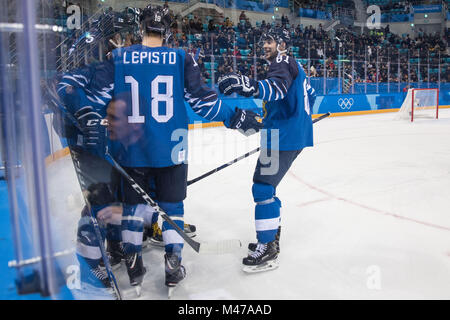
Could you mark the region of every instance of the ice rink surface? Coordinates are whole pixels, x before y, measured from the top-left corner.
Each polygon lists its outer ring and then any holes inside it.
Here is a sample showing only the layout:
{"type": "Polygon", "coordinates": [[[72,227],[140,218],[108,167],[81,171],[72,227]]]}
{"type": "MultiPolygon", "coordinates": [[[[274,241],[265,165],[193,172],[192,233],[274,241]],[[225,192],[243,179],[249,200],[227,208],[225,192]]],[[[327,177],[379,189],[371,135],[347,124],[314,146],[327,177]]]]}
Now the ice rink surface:
{"type": "MultiPolygon", "coordinates": [[[[429,299],[450,299],[450,109],[441,109],[439,120],[421,118],[414,122],[393,120],[394,113],[371,115],[328,118],[314,125],[315,147],[303,150],[276,191],[282,203],[282,223],[280,265],[278,269],[264,273],[246,274],[241,270],[242,259],[247,253],[247,243],[255,241],[254,206],[251,191],[253,171],[256,163],[256,154],[188,187],[188,196],[185,202],[185,221],[197,225],[197,241],[211,241],[236,238],[242,240],[243,248],[235,253],[220,256],[200,255],[185,244],[183,260],[188,275],[174,293],[173,299],[429,299]]],[[[189,180],[196,177],[257,147],[259,138],[255,135],[249,138],[225,128],[211,128],[190,131],[189,180]]],[[[65,239],[60,241],[61,248],[73,247],[82,199],[70,159],[67,157],[49,165],[49,190],[55,222],[64,233],[65,239]]],[[[144,251],[144,262],[148,270],[144,283],[141,299],[167,299],[167,291],[164,285],[163,248],[152,247],[144,251]]],[[[124,265],[115,272],[125,299],[135,299],[124,265]]]]}

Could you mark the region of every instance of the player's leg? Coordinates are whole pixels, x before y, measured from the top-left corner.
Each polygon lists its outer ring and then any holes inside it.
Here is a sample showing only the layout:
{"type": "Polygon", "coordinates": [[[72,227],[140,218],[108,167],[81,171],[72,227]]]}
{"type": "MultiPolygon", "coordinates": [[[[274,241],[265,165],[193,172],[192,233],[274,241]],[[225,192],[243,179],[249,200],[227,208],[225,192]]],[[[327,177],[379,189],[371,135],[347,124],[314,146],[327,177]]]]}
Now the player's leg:
{"type": "Polygon", "coordinates": [[[143,264],[142,251],[142,246],[144,222],[149,213],[147,210],[148,206],[143,204],[133,205],[123,204],[122,223],[121,222],[122,231],[122,237],[123,249],[125,256],[125,262],[131,286],[139,286],[142,284],[144,276],[147,271],[143,264]]]}
{"type": "Polygon", "coordinates": [[[276,188],[283,178],[298,155],[302,151],[280,151],[271,153],[271,162],[265,165],[258,159],[253,179],[252,192],[255,204],[255,224],[257,243],[251,243],[249,246],[250,252],[248,256],[243,259],[243,264],[247,266],[257,266],[266,265],[276,267],[276,260],[280,251],[279,243],[281,230],[280,222],[281,218],[280,209],[281,211],[281,202],[276,196],[276,188]],[[268,174],[262,169],[272,167],[274,161],[278,161],[278,170],[272,174],[268,174]]]}
{"type": "Polygon", "coordinates": [[[87,206],[83,209],[82,216],[79,222],[77,233],[77,242],[76,251],[77,257],[80,263],[81,281],[87,283],[97,286],[101,286],[110,287],[110,283],[106,273],[99,267],[102,260],[102,255],[99,243],[104,241],[106,231],[103,227],[100,230],[102,234],[100,240],[97,236],[92,219],[91,214],[95,217],[100,210],[113,203],[114,199],[109,187],[107,183],[96,183],[90,185],[87,189],[88,193],[87,198],[92,212],[90,213],[87,206]]]}
{"type": "MultiPolygon", "coordinates": [[[[155,169],[156,173],[155,177],[157,200],[159,205],[170,218],[182,229],[184,228],[184,208],[183,201],[186,197],[187,187],[187,164],[183,164],[171,167],[155,169]]],[[[163,238],[165,245],[165,282],[166,286],[174,286],[185,277],[186,273],[183,265],[181,265],[184,242],[180,235],[174,229],[170,224],[164,221],[162,231],[163,238]]]]}
{"type": "MultiPolygon", "coordinates": [[[[164,243],[162,235],[162,231],[158,223],[159,214],[154,210],[154,214],[153,214],[151,219],[145,223],[144,227],[143,242],[143,246],[145,247],[150,244],[156,246],[160,247],[164,247],[164,243]]],[[[148,181],[149,189],[148,195],[153,198],[151,199],[156,199],[156,195],[155,190],[156,190],[155,181],[154,177],[148,181]]]]}
{"type": "MultiPolygon", "coordinates": [[[[151,223],[146,223],[144,227],[144,235],[143,246],[145,247],[149,244],[160,247],[165,247],[164,243],[161,229],[158,223],[158,219],[159,215],[155,210],[151,223]]],[[[196,226],[192,224],[184,223],[184,232],[190,237],[196,237],[196,226]]],[[[155,194],[156,186],[153,178],[149,183],[150,187],[150,191],[148,194],[154,199],[156,199],[156,192],[155,194]]]]}
{"type": "MultiPolygon", "coordinates": [[[[101,287],[110,288],[111,284],[105,271],[99,267],[102,260],[102,256],[99,245],[99,240],[96,235],[92,221],[89,213],[85,212],[83,217],[79,220],[77,234],[76,255],[80,265],[80,277],[81,283],[92,285],[96,287],[101,287]]],[[[88,210],[86,206],[84,210],[88,210]]]]}
{"type": "MultiPolygon", "coordinates": [[[[72,156],[80,168],[79,172],[83,190],[88,190],[88,195],[87,200],[91,207],[93,216],[96,216],[98,211],[115,201],[110,188],[111,172],[112,168],[106,161],[77,145],[71,143],[70,148],[72,156]]],[[[102,239],[97,238],[87,205],[82,210],[77,232],[77,246],[76,244],[77,257],[80,263],[81,281],[93,284],[100,284],[104,286],[111,287],[107,275],[102,268],[104,265],[99,245],[101,240],[103,243],[105,236],[105,231],[102,227],[102,239]]]]}
{"type": "MultiPolygon", "coordinates": [[[[119,198],[123,204],[123,210],[121,226],[121,233],[124,255],[125,253],[125,262],[131,285],[138,286],[142,283],[144,275],[147,271],[143,264],[142,253],[142,247],[144,224],[152,219],[154,210],[146,204],[142,198],[131,186],[127,180],[121,178],[120,187],[118,193],[119,198]]],[[[133,179],[143,188],[145,192],[149,192],[148,182],[151,178],[150,169],[146,168],[124,168],[133,179]]]]}

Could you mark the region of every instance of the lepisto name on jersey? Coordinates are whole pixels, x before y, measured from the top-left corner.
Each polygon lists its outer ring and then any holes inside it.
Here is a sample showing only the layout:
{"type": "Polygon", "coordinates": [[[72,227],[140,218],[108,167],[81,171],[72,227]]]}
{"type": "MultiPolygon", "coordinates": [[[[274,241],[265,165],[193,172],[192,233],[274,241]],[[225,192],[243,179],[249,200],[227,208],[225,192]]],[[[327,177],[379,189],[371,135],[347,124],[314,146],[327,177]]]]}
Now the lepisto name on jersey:
{"type": "Polygon", "coordinates": [[[174,65],[177,61],[177,57],[176,52],[161,52],[135,51],[129,52],[125,51],[123,54],[123,64],[141,64],[145,63],[150,64],[167,64],[174,65]]]}

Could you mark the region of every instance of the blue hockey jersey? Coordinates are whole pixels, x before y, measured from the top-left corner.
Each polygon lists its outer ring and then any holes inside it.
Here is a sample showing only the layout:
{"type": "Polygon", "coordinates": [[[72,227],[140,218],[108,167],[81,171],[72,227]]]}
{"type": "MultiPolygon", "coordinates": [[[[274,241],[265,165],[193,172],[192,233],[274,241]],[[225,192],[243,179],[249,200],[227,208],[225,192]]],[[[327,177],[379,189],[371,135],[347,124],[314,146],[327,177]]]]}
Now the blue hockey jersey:
{"type": "Polygon", "coordinates": [[[187,138],[188,118],[184,100],[188,102],[194,111],[202,117],[212,121],[229,121],[234,112],[219,99],[215,91],[205,86],[201,80],[199,67],[194,58],[183,50],[165,47],[148,47],[138,44],[133,46],[113,50],[113,60],[115,68],[114,95],[118,110],[121,104],[123,109],[116,112],[127,118],[123,123],[124,129],[128,135],[118,139],[120,144],[113,145],[113,152],[120,164],[130,167],[165,167],[187,162],[187,154],[188,142],[187,138]]]}
{"type": "Polygon", "coordinates": [[[211,121],[222,121],[229,124],[234,111],[219,99],[216,92],[202,83],[198,65],[192,56],[181,49],[173,49],[165,47],[152,48],[141,45],[134,45],[129,47],[120,48],[113,51],[111,60],[72,71],[64,75],[58,86],[58,92],[62,100],[68,105],[71,113],[87,105],[93,106],[97,112],[103,116],[107,114],[110,121],[110,153],[122,166],[137,167],[166,167],[187,161],[187,135],[188,121],[185,100],[197,115],[211,121]],[[83,90],[80,95],[66,95],[66,89],[72,87],[83,90]]]}
{"type": "Polygon", "coordinates": [[[267,134],[261,134],[261,148],[274,149],[284,151],[295,150],[299,150],[313,145],[313,131],[311,115],[311,109],[316,96],[313,88],[309,86],[306,75],[301,65],[296,62],[291,56],[283,55],[279,55],[270,65],[267,77],[266,79],[258,81],[259,93],[257,97],[263,100],[263,105],[264,115],[263,119],[264,129],[267,129],[267,134]]]}

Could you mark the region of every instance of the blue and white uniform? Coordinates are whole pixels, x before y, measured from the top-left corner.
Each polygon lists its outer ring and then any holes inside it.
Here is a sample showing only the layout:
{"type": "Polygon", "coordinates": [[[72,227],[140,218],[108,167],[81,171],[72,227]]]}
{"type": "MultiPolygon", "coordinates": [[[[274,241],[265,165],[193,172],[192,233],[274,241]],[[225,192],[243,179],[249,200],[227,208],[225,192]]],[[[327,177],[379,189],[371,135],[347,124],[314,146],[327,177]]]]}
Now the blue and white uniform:
{"type": "MultiPolygon", "coordinates": [[[[139,44],[117,49],[112,52],[114,67],[114,100],[125,109],[117,112],[118,117],[127,117],[122,128],[126,134],[116,138],[112,143],[111,151],[116,160],[129,171],[130,175],[138,181],[147,181],[144,190],[148,189],[151,180],[155,181],[158,205],[173,219],[180,228],[184,228],[184,210],[183,201],[186,197],[187,179],[188,118],[185,102],[200,116],[208,120],[229,123],[235,112],[223,103],[218,97],[216,92],[202,83],[200,73],[200,68],[192,56],[183,50],[165,47],[149,47],[139,44]]],[[[177,252],[181,255],[183,240],[169,223],[164,221],[162,228],[166,252],[177,252]]],[[[136,202],[133,190],[124,184],[125,198],[136,202]]]]}
{"type": "Polygon", "coordinates": [[[293,57],[286,55],[278,55],[270,65],[266,79],[258,81],[258,87],[259,91],[256,97],[263,100],[264,115],[263,119],[264,129],[261,135],[261,154],[254,173],[252,191],[255,203],[255,224],[258,242],[267,243],[274,240],[280,223],[280,214],[281,202],[276,196],[276,188],[298,155],[304,148],[313,146],[313,131],[311,115],[311,108],[315,99],[315,93],[313,88],[309,86],[306,75],[301,65],[297,63],[293,57]]]}
{"type": "Polygon", "coordinates": [[[200,69],[192,56],[181,49],[162,47],[153,48],[138,44],[128,47],[113,50],[113,59],[115,67],[114,96],[126,101],[128,121],[129,126],[142,131],[138,142],[128,144],[126,150],[116,146],[113,151],[117,161],[122,165],[128,167],[167,167],[187,162],[187,140],[188,118],[184,101],[185,99],[196,113],[207,120],[216,121],[226,121],[230,119],[234,112],[220,101],[215,91],[207,87],[201,82],[200,69]]]}

